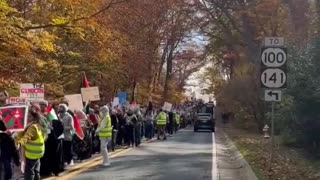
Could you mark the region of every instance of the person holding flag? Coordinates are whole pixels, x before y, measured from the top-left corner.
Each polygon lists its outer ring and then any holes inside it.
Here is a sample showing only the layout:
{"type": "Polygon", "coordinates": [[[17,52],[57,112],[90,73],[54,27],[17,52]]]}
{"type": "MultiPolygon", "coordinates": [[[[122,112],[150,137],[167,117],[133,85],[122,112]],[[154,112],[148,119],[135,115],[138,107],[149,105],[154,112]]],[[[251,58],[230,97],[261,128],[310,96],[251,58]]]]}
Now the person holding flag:
{"type": "Polygon", "coordinates": [[[62,151],[62,141],[57,138],[62,135],[63,131],[63,126],[61,122],[62,121],[59,121],[54,109],[53,106],[49,106],[47,101],[44,100],[39,103],[40,104],[41,114],[47,123],[48,125],[48,138],[46,142],[45,143],[45,148],[46,150],[44,155],[41,159],[41,164],[42,164],[40,172],[42,176],[48,176],[52,174],[52,173],[56,176],[58,176],[60,172],[64,170],[63,164],[64,166],[62,151]]]}

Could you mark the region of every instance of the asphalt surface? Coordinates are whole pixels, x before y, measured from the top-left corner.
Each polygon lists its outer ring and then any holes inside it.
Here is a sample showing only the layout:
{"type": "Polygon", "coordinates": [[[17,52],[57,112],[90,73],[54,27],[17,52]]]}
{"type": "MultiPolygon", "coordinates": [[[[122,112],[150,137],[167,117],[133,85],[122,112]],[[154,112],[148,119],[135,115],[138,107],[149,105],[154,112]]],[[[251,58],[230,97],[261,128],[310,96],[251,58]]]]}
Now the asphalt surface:
{"type": "Polygon", "coordinates": [[[89,169],[69,179],[72,180],[152,180],[212,180],[211,174],[212,174],[212,132],[199,132],[195,133],[190,129],[185,130],[180,130],[177,134],[172,137],[170,137],[165,141],[158,141],[156,140],[149,143],[144,143],[139,147],[131,150],[126,153],[111,159],[111,167],[107,167],[97,166],[89,169]]]}

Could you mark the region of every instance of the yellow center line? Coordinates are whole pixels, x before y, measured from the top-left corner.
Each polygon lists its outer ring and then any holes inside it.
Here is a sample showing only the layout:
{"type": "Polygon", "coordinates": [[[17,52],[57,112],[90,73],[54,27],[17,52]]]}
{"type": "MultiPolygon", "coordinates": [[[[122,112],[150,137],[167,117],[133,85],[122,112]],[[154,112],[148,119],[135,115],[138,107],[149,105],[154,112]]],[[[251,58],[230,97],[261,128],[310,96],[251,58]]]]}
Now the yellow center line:
{"type": "MultiPolygon", "coordinates": [[[[75,176],[81,173],[82,172],[87,170],[93,167],[99,165],[97,164],[101,164],[102,157],[100,156],[98,157],[97,157],[84,163],[78,165],[67,171],[67,173],[61,176],[57,177],[51,177],[43,179],[45,180],[58,180],[56,179],[63,180],[67,180],[74,176],[75,176]]],[[[110,158],[114,158],[119,156],[131,150],[133,148],[129,148],[127,149],[119,150],[113,153],[110,153],[110,158]]]]}

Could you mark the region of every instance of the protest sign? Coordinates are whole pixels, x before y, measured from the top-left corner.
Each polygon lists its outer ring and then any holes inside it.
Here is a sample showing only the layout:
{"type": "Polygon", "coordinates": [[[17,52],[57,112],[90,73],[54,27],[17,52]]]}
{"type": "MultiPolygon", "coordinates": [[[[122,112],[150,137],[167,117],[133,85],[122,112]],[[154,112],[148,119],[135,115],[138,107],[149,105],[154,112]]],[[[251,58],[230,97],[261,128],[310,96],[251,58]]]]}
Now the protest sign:
{"type": "Polygon", "coordinates": [[[81,93],[83,102],[94,101],[99,101],[100,99],[99,88],[97,87],[90,87],[88,88],[81,88],[81,93]]]}
{"type": "Polygon", "coordinates": [[[26,104],[26,99],[25,98],[15,97],[9,97],[8,102],[8,104],[26,104]]]}
{"type": "Polygon", "coordinates": [[[80,94],[74,94],[70,95],[65,95],[65,99],[67,99],[69,104],[69,109],[73,111],[76,110],[83,110],[83,104],[82,95],[80,94]]]}
{"type": "Polygon", "coordinates": [[[112,104],[112,107],[113,109],[119,105],[120,105],[119,98],[118,97],[114,97],[112,104]]]}
{"type": "Polygon", "coordinates": [[[28,106],[7,106],[5,107],[1,107],[0,110],[0,114],[2,118],[2,120],[5,124],[8,130],[13,131],[19,131],[24,130],[27,124],[28,106]]]}
{"type": "Polygon", "coordinates": [[[38,84],[27,83],[23,84],[20,84],[20,98],[24,98],[28,101],[39,101],[44,100],[44,85],[42,84],[38,84]]]}
{"type": "Polygon", "coordinates": [[[167,102],[165,102],[163,108],[163,110],[167,111],[171,111],[172,109],[172,104],[167,102]]]}
{"type": "Polygon", "coordinates": [[[126,104],[127,100],[127,93],[125,91],[121,91],[117,93],[117,98],[118,96],[120,105],[124,106],[126,104]]]}

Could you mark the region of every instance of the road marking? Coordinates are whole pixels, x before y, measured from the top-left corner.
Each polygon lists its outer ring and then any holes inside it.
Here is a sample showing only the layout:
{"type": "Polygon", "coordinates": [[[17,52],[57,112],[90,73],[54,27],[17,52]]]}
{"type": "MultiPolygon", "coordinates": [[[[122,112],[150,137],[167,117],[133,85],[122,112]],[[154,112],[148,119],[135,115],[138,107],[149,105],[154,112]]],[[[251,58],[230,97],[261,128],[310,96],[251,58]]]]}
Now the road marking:
{"type": "Polygon", "coordinates": [[[217,153],[216,148],[215,133],[212,133],[212,180],[219,180],[218,170],[217,165],[217,153]]]}
{"type": "MultiPolygon", "coordinates": [[[[58,180],[56,179],[63,180],[67,180],[89,169],[93,167],[99,165],[97,164],[101,164],[102,158],[103,157],[99,156],[78,166],[71,169],[68,173],[58,177],[52,177],[44,179],[45,180],[58,180]]],[[[133,148],[129,148],[127,149],[121,150],[117,152],[113,153],[110,153],[109,159],[113,158],[117,157],[131,150],[133,148]]]]}

